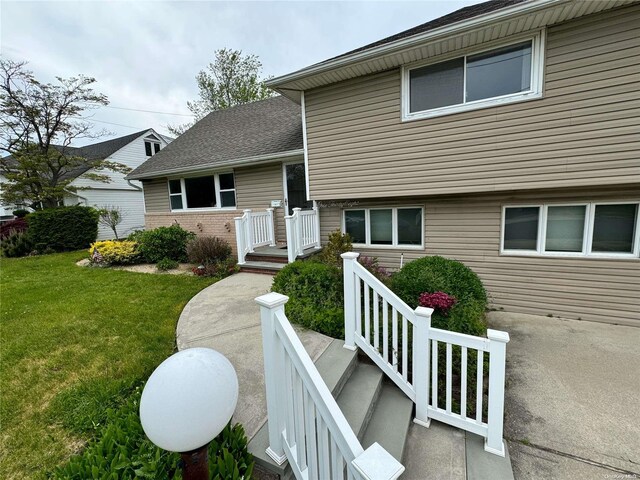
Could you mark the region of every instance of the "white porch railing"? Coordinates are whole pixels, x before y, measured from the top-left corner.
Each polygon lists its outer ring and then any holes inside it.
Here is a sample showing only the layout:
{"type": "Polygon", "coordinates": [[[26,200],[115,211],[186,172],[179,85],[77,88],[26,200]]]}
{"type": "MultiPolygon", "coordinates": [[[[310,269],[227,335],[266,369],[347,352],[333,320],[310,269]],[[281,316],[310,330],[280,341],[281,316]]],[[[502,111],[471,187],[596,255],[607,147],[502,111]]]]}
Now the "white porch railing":
{"type": "Polygon", "coordinates": [[[315,207],[310,210],[302,210],[299,208],[293,208],[293,214],[285,217],[287,240],[288,260],[290,264],[307,249],[313,247],[320,248],[320,225],[318,209],[315,207]]]}
{"type": "Polygon", "coordinates": [[[344,479],[353,480],[394,480],[405,470],[403,466],[377,443],[364,450],[286,317],[283,308],[289,297],[275,293],[270,293],[255,299],[260,304],[268,417],[269,443],[267,454],[279,464],[288,460],[297,479],[314,480],[344,479]]]}
{"type": "Polygon", "coordinates": [[[253,212],[249,209],[243,210],[243,216],[235,218],[236,235],[238,258],[238,264],[244,264],[246,255],[253,252],[256,247],[268,245],[275,246],[274,209],[270,207],[263,212],[253,212]]]}
{"type": "Polygon", "coordinates": [[[368,271],[357,262],[358,252],[343,253],[345,312],[345,348],[355,350],[356,346],[361,348],[416,405],[415,423],[428,427],[431,418],[485,437],[485,451],[501,456],[505,456],[503,436],[504,391],[507,333],[488,329],[486,338],[472,336],[431,327],[432,308],[419,307],[413,310],[368,271]],[[485,421],[483,414],[485,392],[484,351],[489,354],[488,389],[488,414],[485,421]],[[458,387],[453,382],[454,349],[461,366],[460,373],[459,395],[454,396],[459,405],[453,406],[454,394],[458,387]],[[445,363],[439,367],[438,362],[440,342],[445,345],[445,363]],[[441,378],[444,378],[444,397],[439,396],[441,378]],[[475,385],[468,385],[469,370],[475,378],[475,385]],[[475,415],[467,416],[475,408],[475,415]]]}

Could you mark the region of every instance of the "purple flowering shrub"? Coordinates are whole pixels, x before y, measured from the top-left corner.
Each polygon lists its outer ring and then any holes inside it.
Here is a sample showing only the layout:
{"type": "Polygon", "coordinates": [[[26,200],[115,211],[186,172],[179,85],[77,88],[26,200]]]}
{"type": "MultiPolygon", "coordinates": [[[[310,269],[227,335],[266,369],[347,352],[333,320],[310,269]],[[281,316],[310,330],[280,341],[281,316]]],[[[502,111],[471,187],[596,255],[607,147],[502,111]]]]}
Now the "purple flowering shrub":
{"type": "Polygon", "coordinates": [[[377,278],[383,282],[385,282],[389,279],[391,275],[386,268],[380,265],[377,257],[360,256],[357,261],[367,270],[371,273],[377,278]]]}

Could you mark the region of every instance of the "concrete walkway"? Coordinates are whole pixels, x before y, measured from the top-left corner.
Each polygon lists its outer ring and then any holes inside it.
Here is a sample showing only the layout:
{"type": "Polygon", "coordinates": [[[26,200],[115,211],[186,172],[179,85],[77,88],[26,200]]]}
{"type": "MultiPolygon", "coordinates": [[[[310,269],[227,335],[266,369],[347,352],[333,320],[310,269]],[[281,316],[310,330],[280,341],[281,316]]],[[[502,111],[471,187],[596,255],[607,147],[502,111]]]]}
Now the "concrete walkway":
{"type": "Polygon", "coordinates": [[[515,478],[519,480],[549,478],[557,479],[616,478],[640,478],[640,372],[640,328],[493,311],[489,316],[489,326],[509,332],[511,340],[507,347],[507,363],[505,436],[508,440],[515,478]]]}
{"type": "MultiPolygon", "coordinates": [[[[209,347],[221,352],[231,361],[237,373],[239,381],[239,398],[233,421],[242,423],[250,440],[265,422],[267,417],[264,384],[264,372],[261,330],[258,305],[253,301],[256,297],[269,292],[273,278],[268,275],[248,273],[238,273],[208,287],[193,297],[183,310],[177,325],[177,345],[179,350],[194,347],[209,347]]],[[[316,332],[300,328],[294,327],[303,344],[313,360],[317,359],[333,340],[316,332]]]]}

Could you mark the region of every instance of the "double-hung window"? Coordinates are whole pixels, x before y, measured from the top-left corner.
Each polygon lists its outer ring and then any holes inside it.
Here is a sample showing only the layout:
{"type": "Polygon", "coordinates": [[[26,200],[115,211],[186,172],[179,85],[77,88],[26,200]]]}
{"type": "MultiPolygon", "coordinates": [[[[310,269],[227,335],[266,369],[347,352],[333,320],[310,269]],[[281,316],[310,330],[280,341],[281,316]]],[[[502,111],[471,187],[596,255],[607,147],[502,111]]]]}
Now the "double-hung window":
{"type": "Polygon", "coordinates": [[[222,173],[203,176],[171,179],[168,182],[171,211],[194,210],[204,210],[218,208],[236,208],[234,173],[222,173]]]}
{"type": "Polygon", "coordinates": [[[543,56],[542,33],[512,43],[481,51],[471,51],[467,54],[430,64],[406,67],[403,71],[403,120],[410,120],[440,115],[540,97],[542,92],[543,56]]]}
{"type": "Polygon", "coordinates": [[[354,244],[376,247],[412,247],[421,248],[423,244],[423,209],[419,207],[396,207],[392,208],[369,208],[344,210],[343,231],[351,236],[354,244]]]}
{"type": "Polygon", "coordinates": [[[636,202],[589,203],[507,206],[503,210],[502,239],[501,252],[511,254],[618,257],[638,257],[640,253],[640,203],[636,202]]]}

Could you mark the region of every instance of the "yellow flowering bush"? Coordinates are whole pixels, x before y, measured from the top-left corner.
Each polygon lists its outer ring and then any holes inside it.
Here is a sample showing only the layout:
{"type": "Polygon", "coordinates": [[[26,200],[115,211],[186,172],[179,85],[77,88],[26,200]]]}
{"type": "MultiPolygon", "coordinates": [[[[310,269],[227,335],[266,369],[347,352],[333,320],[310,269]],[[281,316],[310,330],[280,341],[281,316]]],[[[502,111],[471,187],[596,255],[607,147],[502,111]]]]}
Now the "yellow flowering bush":
{"type": "Polygon", "coordinates": [[[110,240],[106,241],[97,241],[91,244],[89,251],[91,263],[100,264],[127,264],[134,263],[140,259],[140,253],[138,247],[138,243],[134,241],[115,241],[110,240]]]}

